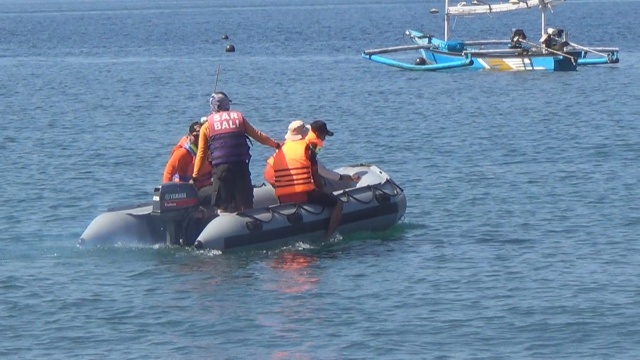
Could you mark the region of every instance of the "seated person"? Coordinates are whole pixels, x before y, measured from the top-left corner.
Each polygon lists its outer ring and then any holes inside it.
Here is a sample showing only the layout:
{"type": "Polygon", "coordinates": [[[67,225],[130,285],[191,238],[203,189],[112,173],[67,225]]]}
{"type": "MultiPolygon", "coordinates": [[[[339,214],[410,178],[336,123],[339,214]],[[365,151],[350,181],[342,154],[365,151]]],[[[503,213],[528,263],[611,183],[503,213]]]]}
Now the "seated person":
{"type": "Polygon", "coordinates": [[[335,232],[340,222],[344,203],[335,195],[321,190],[321,183],[315,151],[312,144],[305,139],[309,131],[302,121],[292,123],[286,137],[287,141],[275,155],[273,161],[275,193],[281,203],[290,202],[307,202],[333,208],[326,233],[327,239],[335,232]]]}
{"type": "MultiPolygon", "coordinates": [[[[333,136],[333,132],[328,129],[326,123],[321,120],[314,120],[308,128],[307,134],[305,138],[312,146],[317,155],[323,147],[326,136],[333,136]]],[[[337,181],[355,182],[359,181],[361,177],[355,173],[354,175],[340,174],[327,168],[321,163],[318,160],[318,172],[323,179],[327,179],[337,181]]],[[[274,183],[273,161],[275,153],[267,160],[267,164],[264,171],[264,177],[267,182],[273,186],[274,183]]],[[[289,125],[289,129],[294,129],[302,124],[304,126],[303,120],[295,120],[289,125]]],[[[286,137],[290,134],[285,135],[285,144],[289,139],[286,137]]]]}
{"type": "Polygon", "coordinates": [[[523,49],[523,45],[521,41],[527,39],[526,35],[522,29],[514,29],[512,33],[510,40],[510,43],[509,48],[512,49],[523,49]]]}
{"type": "Polygon", "coordinates": [[[560,29],[548,28],[547,33],[539,40],[544,48],[547,48],[552,50],[561,52],[565,50],[565,47],[569,45],[569,43],[563,39],[564,34],[564,30],[560,29]]]}
{"type": "Polygon", "coordinates": [[[194,122],[189,126],[188,133],[173,149],[170,158],[165,167],[162,182],[189,182],[191,179],[191,173],[193,166],[193,160],[197,151],[199,133],[201,124],[198,122],[194,122]]]}
{"type": "MultiPolygon", "coordinates": [[[[192,175],[195,157],[197,152],[199,140],[199,134],[201,126],[201,122],[193,122],[189,127],[189,131],[185,141],[181,141],[182,145],[176,145],[173,150],[170,158],[165,167],[162,182],[192,182],[192,175]]],[[[199,191],[211,185],[211,175],[199,178],[194,184],[199,191]]],[[[203,173],[207,172],[211,173],[211,168],[208,164],[204,168],[203,173]]]]}

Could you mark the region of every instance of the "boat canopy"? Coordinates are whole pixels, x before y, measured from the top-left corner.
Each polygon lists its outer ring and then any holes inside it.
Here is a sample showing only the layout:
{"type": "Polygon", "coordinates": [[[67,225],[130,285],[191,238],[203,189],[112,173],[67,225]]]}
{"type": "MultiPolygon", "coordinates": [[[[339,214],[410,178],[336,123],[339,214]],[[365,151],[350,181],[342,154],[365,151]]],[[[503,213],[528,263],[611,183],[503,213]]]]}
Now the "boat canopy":
{"type": "Polygon", "coordinates": [[[450,5],[450,0],[445,0],[445,37],[445,41],[449,41],[449,24],[451,16],[473,16],[483,14],[490,14],[518,10],[534,8],[539,8],[541,15],[541,36],[544,36],[546,27],[546,18],[547,10],[558,4],[565,2],[565,0],[511,0],[505,3],[498,3],[492,4],[479,0],[473,0],[469,3],[463,1],[454,6],[450,5]]]}
{"type": "Polygon", "coordinates": [[[551,7],[565,1],[566,0],[513,0],[506,3],[489,4],[479,0],[474,0],[470,2],[463,1],[453,6],[449,6],[446,10],[446,14],[453,16],[472,16],[480,14],[487,14],[511,11],[524,9],[537,8],[543,9],[551,7]]]}

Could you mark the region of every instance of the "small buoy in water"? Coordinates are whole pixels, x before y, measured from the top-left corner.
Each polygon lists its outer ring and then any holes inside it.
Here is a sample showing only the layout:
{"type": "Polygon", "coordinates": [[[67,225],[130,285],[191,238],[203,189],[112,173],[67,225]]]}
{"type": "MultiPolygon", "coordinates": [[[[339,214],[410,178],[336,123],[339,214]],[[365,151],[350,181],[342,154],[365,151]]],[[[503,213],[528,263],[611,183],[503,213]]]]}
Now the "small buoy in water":
{"type": "Polygon", "coordinates": [[[438,14],[439,12],[440,11],[435,8],[433,8],[429,10],[429,13],[432,14],[438,14]]]}
{"type": "Polygon", "coordinates": [[[415,59],[415,65],[426,65],[426,59],[422,57],[415,59]]]}
{"type": "Polygon", "coordinates": [[[227,45],[225,49],[225,52],[235,52],[235,48],[234,45],[230,44],[231,45],[227,45]]]}
{"type": "Polygon", "coordinates": [[[223,34],[221,38],[224,40],[230,39],[229,38],[227,34],[223,34]]]}

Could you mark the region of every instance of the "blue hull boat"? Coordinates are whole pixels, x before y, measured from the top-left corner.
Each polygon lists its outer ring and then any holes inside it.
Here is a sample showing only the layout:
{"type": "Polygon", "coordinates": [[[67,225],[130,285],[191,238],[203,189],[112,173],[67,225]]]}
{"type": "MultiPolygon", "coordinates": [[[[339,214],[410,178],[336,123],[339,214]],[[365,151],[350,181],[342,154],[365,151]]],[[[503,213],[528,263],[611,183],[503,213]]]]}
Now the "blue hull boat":
{"type": "MultiPolygon", "coordinates": [[[[405,33],[415,45],[390,47],[363,51],[362,57],[382,64],[407,70],[422,71],[433,71],[462,68],[481,70],[506,71],[529,71],[534,70],[557,71],[576,71],[580,66],[619,63],[618,48],[588,47],[569,42],[563,29],[546,28],[546,16],[551,7],[565,0],[514,0],[504,3],[490,5],[477,0],[469,4],[462,2],[454,6],[448,6],[450,1],[446,0],[445,11],[445,38],[441,39],[413,30],[407,30],[405,33]],[[449,40],[449,24],[451,16],[469,16],[535,8],[540,8],[542,19],[542,36],[538,42],[529,41],[523,29],[513,29],[510,39],[501,40],[485,40],[463,41],[449,40]],[[413,64],[391,58],[387,54],[417,50],[421,55],[413,64]]],[[[431,13],[439,13],[434,8],[431,13]]]]}

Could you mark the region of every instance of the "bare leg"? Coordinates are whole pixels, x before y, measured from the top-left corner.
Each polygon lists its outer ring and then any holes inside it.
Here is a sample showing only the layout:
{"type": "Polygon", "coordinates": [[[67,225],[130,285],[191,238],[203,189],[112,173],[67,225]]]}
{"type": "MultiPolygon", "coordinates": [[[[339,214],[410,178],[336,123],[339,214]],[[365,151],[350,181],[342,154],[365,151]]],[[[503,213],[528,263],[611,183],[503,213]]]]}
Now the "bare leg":
{"type": "Polygon", "coordinates": [[[343,202],[339,200],[333,211],[330,218],[329,225],[327,231],[327,238],[329,238],[334,234],[340,223],[341,216],[343,211],[343,202]]]}

